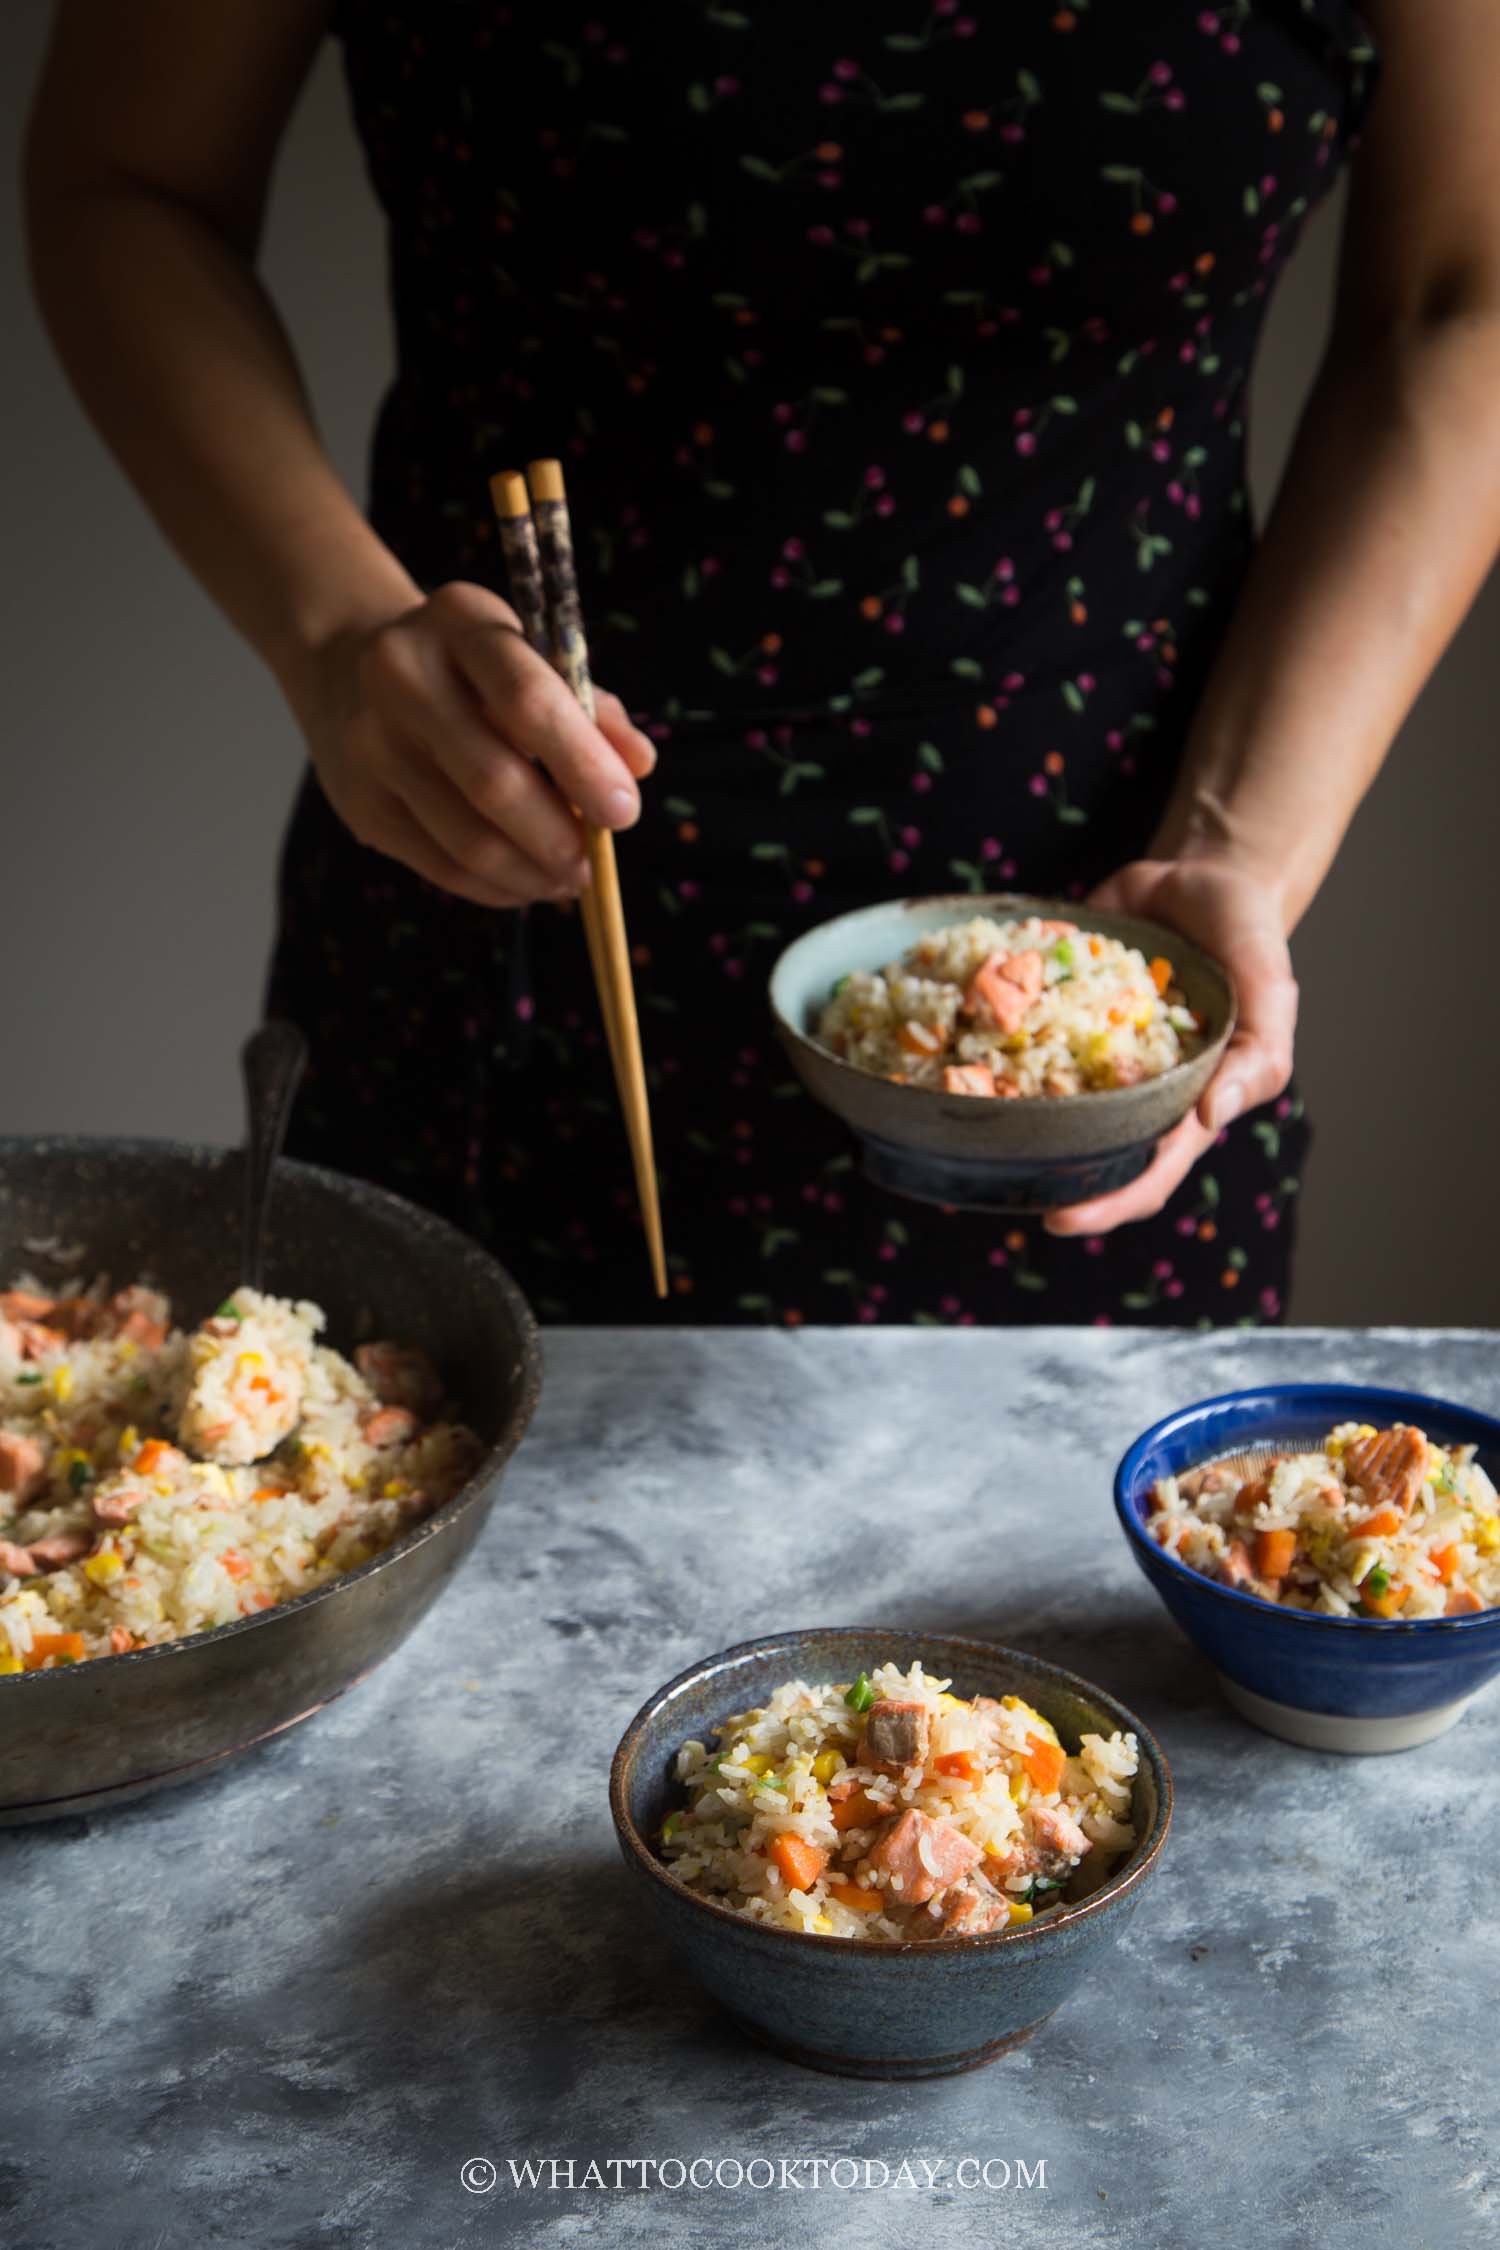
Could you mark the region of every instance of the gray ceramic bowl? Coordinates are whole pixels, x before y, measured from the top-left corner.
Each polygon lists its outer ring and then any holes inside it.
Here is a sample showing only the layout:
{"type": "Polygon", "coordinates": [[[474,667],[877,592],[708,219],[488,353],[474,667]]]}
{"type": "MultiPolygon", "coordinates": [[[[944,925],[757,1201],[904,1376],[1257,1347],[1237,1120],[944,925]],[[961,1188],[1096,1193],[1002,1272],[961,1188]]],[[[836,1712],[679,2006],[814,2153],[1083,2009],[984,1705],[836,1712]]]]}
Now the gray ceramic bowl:
{"type": "Polygon", "coordinates": [[[656,1920],[692,1973],[751,2036],[801,2063],[843,2075],[891,2079],[946,2075],[978,2066],[1023,2043],[1070,1994],[1126,1927],[1157,1867],[1171,1817],[1172,1788],[1165,1758],[1140,1720],[1105,1692],[1042,1660],[980,1641],[878,1627],[794,1630],[735,1647],[691,1667],[661,1689],[632,1720],[615,1754],[610,1781],[611,1808],[622,1853],[656,1920]],[[680,1797],[671,1769],[684,1741],[710,1738],[731,1714],[756,1706],[788,1679],[847,1679],[888,1659],[952,1678],[956,1694],[1020,1694],[1050,1719],[1070,1746],[1083,1731],[1134,1731],[1142,1753],[1132,1809],[1139,1842],[1092,1895],[1035,1924],[989,1935],[895,1944],[773,1929],[747,1920],[680,1883],[653,1849],[663,1818],[680,1797]]]}
{"type": "Polygon", "coordinates": [[[941,1205],[1002,1212],[1033,1211],[1089,1199],[1124,1185],[1146,1168],[1162,1135],[1190,1111],[1206,1087],[1234,1028],[1235,1006],[1231,983],[1222,966],[1183,937],[1138,917],[1016,894],[960,894],[887,902],[835,918],[808,932],[786,949],[773,968],[769,991],[776,1027],[809,1094],[851,1126],[861,1144],[866,1175],[888,1189],[941,1205]],[[1046,1099],[1003,1101],[896,1084],[840,1060],[816,1040],[816,1025],[838,979],[846,973],[880,969],[929,931],[982,913],[1007,918],[1035,912],[1063,918],[1171,961],[1188,1002],[1207,1023],[1202,1051],[1173,1070],[1129,1088],[1046,1099]]]}

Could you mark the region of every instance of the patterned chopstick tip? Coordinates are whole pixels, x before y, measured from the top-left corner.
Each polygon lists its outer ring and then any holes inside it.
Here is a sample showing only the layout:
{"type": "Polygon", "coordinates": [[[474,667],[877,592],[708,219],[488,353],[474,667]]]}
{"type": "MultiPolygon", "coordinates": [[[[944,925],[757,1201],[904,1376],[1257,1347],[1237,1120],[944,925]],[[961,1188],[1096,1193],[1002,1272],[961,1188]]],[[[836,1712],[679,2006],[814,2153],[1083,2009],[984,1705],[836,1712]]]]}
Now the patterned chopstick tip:
{"type": "Polygon", "coordinates": [[[511,599],[529,646],[550,660],[553,652],[539,549],[526,480],[519,472],[506,470],[490,478],[490,494],[499,525],[502,552],[511,599]]]}
{"type": "Polygon", "coordinates": [[[527,476],[540,553],[542,575],[552,633],[553,661],[590,717],[594,716],[594,698],[578,588],[570,519],[560,463],[553,459],[528,463],[527,476]]]}

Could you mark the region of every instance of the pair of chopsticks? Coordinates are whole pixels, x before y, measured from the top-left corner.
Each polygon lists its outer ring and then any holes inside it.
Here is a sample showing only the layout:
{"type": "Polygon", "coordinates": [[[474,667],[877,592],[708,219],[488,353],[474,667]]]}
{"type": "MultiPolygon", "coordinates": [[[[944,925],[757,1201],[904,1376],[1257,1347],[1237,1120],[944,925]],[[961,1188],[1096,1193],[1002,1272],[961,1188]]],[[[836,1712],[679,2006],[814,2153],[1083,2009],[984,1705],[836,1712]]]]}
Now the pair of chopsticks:
{"type": "MultiPolygon", "coordinates": [[[[489,480],[511,595],[527,643],[554,666],[591,720],[595,717],[595,702],[577,585],[571,528],[561,465],[556,459],[530,463],[525,474],[504,470],[489,480]]],[[[592,879],[580,896],[581,914],[612,1067],[626,1126],[656,1295],[667,1296],[665,1260],[649,1105],[613,833],[585,822],[585,838],[592,879]]]]}

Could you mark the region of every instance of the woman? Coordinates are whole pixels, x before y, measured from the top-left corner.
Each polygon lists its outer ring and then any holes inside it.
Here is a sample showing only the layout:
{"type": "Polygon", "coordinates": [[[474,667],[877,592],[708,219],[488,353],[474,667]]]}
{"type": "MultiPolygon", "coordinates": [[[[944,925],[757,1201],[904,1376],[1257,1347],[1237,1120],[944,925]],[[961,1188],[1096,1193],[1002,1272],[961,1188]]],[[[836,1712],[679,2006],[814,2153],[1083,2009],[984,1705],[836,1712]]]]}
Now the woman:
{"type": "Polygon", "coordinates": [[[306,735],[312,767],[288,836],[271,1001],[313,1040],[294,1147],[414,1193],[497,1245],[548,1315],[650,1318],[628,1170],[571,899],[585,873],[572,805],[628,835],[622,853],[654,1092],[677,1319],[1275,1319],[1282,1305],[1304,1129],[1288,1084],[1296,1000],[1287,945],[1395,731],[1489,565],[1500,514],[1500,170],[1488,121],[1500,26],[1487,0],[1379,0],[1367,28],[1341,0],[1229,0],[1120,11],[1080,0],[625,8],[451,0],[64,1],[34,120],[29,166],[34,270],[58,347],[94,418],[194,571],[273,668],[306,735]],[[789,1086],[759,992],[776,947],[813,921],[884,894],[994,885],[1097,898],[1143,911],[1205,943],[1235,971],[1242,1025],[1204,1101],[1133,1187],[1024,1227],[900,1205],[861,1185],[838,1128],[789,1086]],[[330,20],[390,232],[400,369],[379,421],[369,524],[331,471],[253,257],[278,135],[330,20]],[[1244,388],[1268,290],[1366,118],[1378,42],[1385,82],[1357,157],[1335,330],[1272,521],[1253,552],[1244,481],[1244,388]],[[500,594],[487,473],[547,451],[566,456],[596,668],[621,691],[592,728],[520,640],[500,594]]]}

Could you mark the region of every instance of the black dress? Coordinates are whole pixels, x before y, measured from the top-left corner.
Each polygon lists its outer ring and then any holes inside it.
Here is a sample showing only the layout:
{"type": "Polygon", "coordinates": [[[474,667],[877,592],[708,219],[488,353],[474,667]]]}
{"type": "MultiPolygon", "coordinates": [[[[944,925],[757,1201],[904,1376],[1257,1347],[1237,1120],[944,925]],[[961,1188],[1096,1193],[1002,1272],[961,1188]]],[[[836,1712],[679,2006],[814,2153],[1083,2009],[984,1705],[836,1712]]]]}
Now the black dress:
{"type": "MultiPolygon", "coordinates": [[[[1244,392],[1268,292],[1360,120],[1373,58],[1343,0],[1108,6],[1101,0],[849,0],[488,5],[488,0],[346,0],[337,22],[374,184],[388,216],[400,367],[375,440],[372,519],[420,582],[503,581],[485,486],[492,469],[551,452],[566,460],[596,674],[651,724],[662,760],[621,856],[653,1096],[677,1321],[1263,1321],[1280,1315],[1306,1130],[1294,1096],[1237,1123],[1157,1219],[1092,1243],[899,1202],[862,1183],[841,1127],[798,1092],[770,1032],[763,982],[779,946],[818,920],[886,895],[1001,886],[1075,897],[1146,847],[1248,557],[1244,392]]],[[[287,839],[271,1005],[305,1025],[315,1060],[293,1127],[295,1153],[367,1174],[443,1211],[499,1250],[546,1318],[653,1319],[626,1156],[576,915],[497,915],[451,899],[349,838],[309,779],[287,839]]]]}

